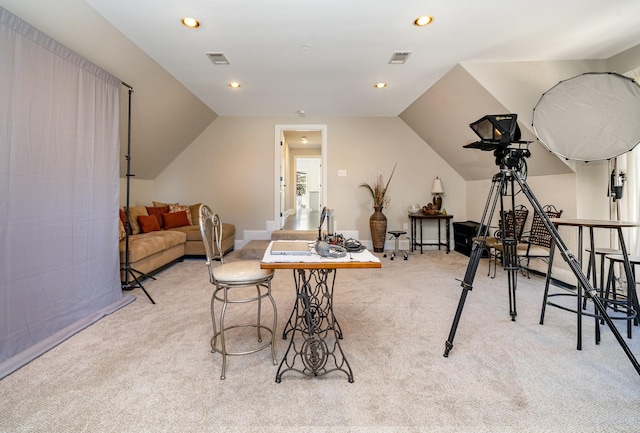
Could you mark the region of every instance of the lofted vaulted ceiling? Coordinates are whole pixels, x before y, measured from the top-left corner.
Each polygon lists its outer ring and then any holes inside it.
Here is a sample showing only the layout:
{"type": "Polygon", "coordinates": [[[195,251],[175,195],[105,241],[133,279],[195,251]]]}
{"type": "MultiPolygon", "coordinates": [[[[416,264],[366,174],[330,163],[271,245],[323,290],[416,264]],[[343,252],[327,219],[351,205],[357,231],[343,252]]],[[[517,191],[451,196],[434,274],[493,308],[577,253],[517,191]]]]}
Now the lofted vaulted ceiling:
{"type": "MultiPolygon", "coordinates": [[[[459,63],[537,60],[606,59],[640,42],[640,0],[539,0],[535,2],[516,2],[504,0],[441,2],[418,0],[385,1],[369,0],[335,1],[245,0],[241,1],[189,0],[174,2],[147,0],[0,0],[0,5],[108,71],[134,86],[134,150],[138,178],[151,180],[218,116],[399,116],[459,63]],[[196,18],[202,23],[198,29],[188,29],[179,22],[184,15],[196,18]],[[205,53],[224,53],[230,65],[214,65],[205,53]],[[421,28],[412,25],[415,18],[424,14],[435,17],[431,25],[421,28]],[[394,52],[410,53],[405,64],[389,64],[394,52]],[[387,82],[386,89],[374,89],[376,82],[387,82]],[[239,90],[226,85],[231,81],[241,82],[239,90]]],[[[435,143],[433,147],[455,167],[455,156],[449,156],[435,143]]],[[[416,129],[406,115],[405,121],[416,129]]]]}
{"type": "Polygon", "coordinates": [[[454,66],[462,62],[605,58],[637,44],[640,39],[640,3],[636,0],[538,0],[534,2],[516,2],[503,0],[431,2],[422,0],[380,1],[363,0],[337,1],[245,0],[241,1],[191,0],[172,2],[152,0],[85,0],[113,25],[221,116],[293,116],[300,111],[313,116],[396,116],[454,66]],[[230,64],[215,66],[207,56],[207,52],[224,53],[230,64]],[[179,20],[186,15],[198,19],[201,25],[195,29],[186,28],[179,20]],[[423,27],[414,26],[413,20],[422,15],[434,16],[433,24],[423,27]],[[411,53],[404,64],[388,64],[394,52],[411,53]],[[241,82],[242,88],[232,90],[227,84],[232,81],[241,82]],[[384,89],[373,88],[378,81],[388,83],[384,89]]]}

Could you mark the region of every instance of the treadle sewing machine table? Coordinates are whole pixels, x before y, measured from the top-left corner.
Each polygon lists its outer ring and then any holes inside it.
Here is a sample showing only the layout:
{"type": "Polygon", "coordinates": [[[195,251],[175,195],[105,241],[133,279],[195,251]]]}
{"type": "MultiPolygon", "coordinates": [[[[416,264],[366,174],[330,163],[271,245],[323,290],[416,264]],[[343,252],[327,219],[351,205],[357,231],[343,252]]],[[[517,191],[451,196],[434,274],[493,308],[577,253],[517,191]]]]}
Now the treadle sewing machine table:
{"type": "Polygon", "coordinates": [[[289,371],[295,371],[306,376],[322,376],[334,371],[343,371],[350,382],[354,382],[353,373],[340,344],[343,334],[333,310],[333,293],[337,269],[372,268],[381,268],[381,261],[368,250],[358,253],[349,253],[343,258],[323,258],[316,254],[309,256],[275,256],[270,253],[272,243],[270,243],[261,262],[261,269],[292,269],[296,292],[296,301],[283,333],[283,340],[290,334],[290,342],[276,374],[276,382],[280,384],[282,375],[289,371]]]}

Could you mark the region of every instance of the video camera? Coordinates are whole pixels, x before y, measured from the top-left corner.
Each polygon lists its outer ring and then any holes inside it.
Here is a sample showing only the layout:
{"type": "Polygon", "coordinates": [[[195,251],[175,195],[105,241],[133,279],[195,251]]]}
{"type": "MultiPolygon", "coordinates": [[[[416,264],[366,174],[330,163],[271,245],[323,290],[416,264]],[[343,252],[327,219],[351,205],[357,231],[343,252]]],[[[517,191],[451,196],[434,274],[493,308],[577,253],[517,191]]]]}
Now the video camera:
{"type": "Polygon", "coordinates": [[[500,114],[498,115],[486,115],[477,121],[470,124],[470,128],[479,136],[480,140],[463,146],[465,148],[479,149],[485,151],[493,151],[496,159],[496,165],[503,166],[513,169],[520,169],[524,166],[523,159],[528,158],[531,154],[527,147],[532,141],[521,141],[521,132],[517,122],[517,114],[500,114]],[[518,144],[519,148],[509,148],[513,144],[518,144]]]}

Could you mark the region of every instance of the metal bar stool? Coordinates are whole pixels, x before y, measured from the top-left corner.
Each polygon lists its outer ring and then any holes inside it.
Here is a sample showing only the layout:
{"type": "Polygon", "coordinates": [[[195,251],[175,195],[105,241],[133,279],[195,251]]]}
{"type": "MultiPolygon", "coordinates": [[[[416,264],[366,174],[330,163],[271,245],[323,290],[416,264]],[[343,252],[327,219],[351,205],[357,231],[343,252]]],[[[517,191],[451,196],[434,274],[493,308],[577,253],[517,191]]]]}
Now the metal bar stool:
{"type": "Polygon", "coordinates": [[[586,248],[586,250],[589,254],[590,257],[586,275],[587,279],[591,278],[591,272],[593,272],[593,287],[597,289],[602,293],[604,292],[605,284],[605,257],[608,255],[621,255],[622,251],[618,249],[605,248],[595,247],[593,255],[590,248],[586,248]],[[598,271],[595,256],[600,256],[600,266],[598,271]],[[599,286],[597,283],[598,272],[600,277],[599,286]]]}
{"type": "Polygon", "coordinates": [[[637,293],[635,283],[636,279],[635,266],[640,264],[640,256],[630,256],[628,257],[634,283],[631,287],[627,281],[627,285],[620,285],[620,291],[616,289],[616,285],[615,268],[616,264],[624,264],[624,256],[621,254],[613,254],[605,256],[609,261],[609,268],[606,288],[602,297],[605,308],[611,307],[613,311],[623,313],[620,315],[616,314],[610,315],[611,319],[627,320],[627,337],[632,338],[632,321],[637,327],[638,323],[638,312],[640,308],[638,301],[637,293]],[[629,293],[626,292],[629,287],[631,288],[629,293]]]}
{"type": "Polygon", "coordinates": [[[215,287],[211,300],[211,315],[213,330],[213,335],[210,342],[212,352],[219,352],[222,356],[222,369],[220,380],[225,379],[227,360],[227,356],[234,355],[244,355],[257,352],[270,346],[272,362],[277,365],[274,345],[277,320],[277,310],[275,302],[271,294],[271,281],[274,275],[274,270],[260,269],[260,260],[244,260],[225,263],[222,254],[221,242],[222,224],[220,219],[207,205],[201,205],[199,222],[207,259],[206,264],[208,268],[210,281],[215,287]],[[252,328],[256,330],[258,343],[245,350],[230,350],[227,334],[231,331],[242,328],[252,328]],[[240,305],[257,302],[257,315],[253,321],[235,320],[230,324],[225,324],[225,316],[229,305],[240,305]],[[268,299],[272,307],[273,321],[270,327],[262,324],[262,299],[268,299]],[[214,306],[219,303],[223,304],[220,313],[216,314],[214,306]],[[263,342],[262,335],[263,331],[269,334],[267,342],[263,342]],[[214,267],[212,262],[220,260],[220,266],[214,267]],[[250,289],[253,285],[256,289],[250,289]]]}
{"type": "MultiPolygon", "coordinates": [[[[404,260],[408,260],[408,252],[399,249],[399,240],[400,236],[404,235],[408,232],[404,231],[387,231],[391,235],[388,239],[394,239],[395,244],[394,250],[389,251],[390,255],[390,260],[394,260],[396,254],[402,253],[404,260]]],[[[386,251],[382,257],[387,257],[387,253],[386,251]]]]}

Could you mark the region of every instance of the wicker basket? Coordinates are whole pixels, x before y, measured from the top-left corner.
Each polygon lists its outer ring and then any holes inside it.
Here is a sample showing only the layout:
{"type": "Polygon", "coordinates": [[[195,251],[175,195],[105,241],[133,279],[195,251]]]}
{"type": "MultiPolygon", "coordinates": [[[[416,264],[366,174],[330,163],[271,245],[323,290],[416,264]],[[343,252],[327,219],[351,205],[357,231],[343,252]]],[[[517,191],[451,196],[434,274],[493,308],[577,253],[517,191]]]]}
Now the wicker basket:
{"type": "Polygon", "coordinates": [[[427,205],[422,207],[421,212],[422,214],[427,215],[436,215],[440,214],[440,211],[431,203],[427,205]]]}

